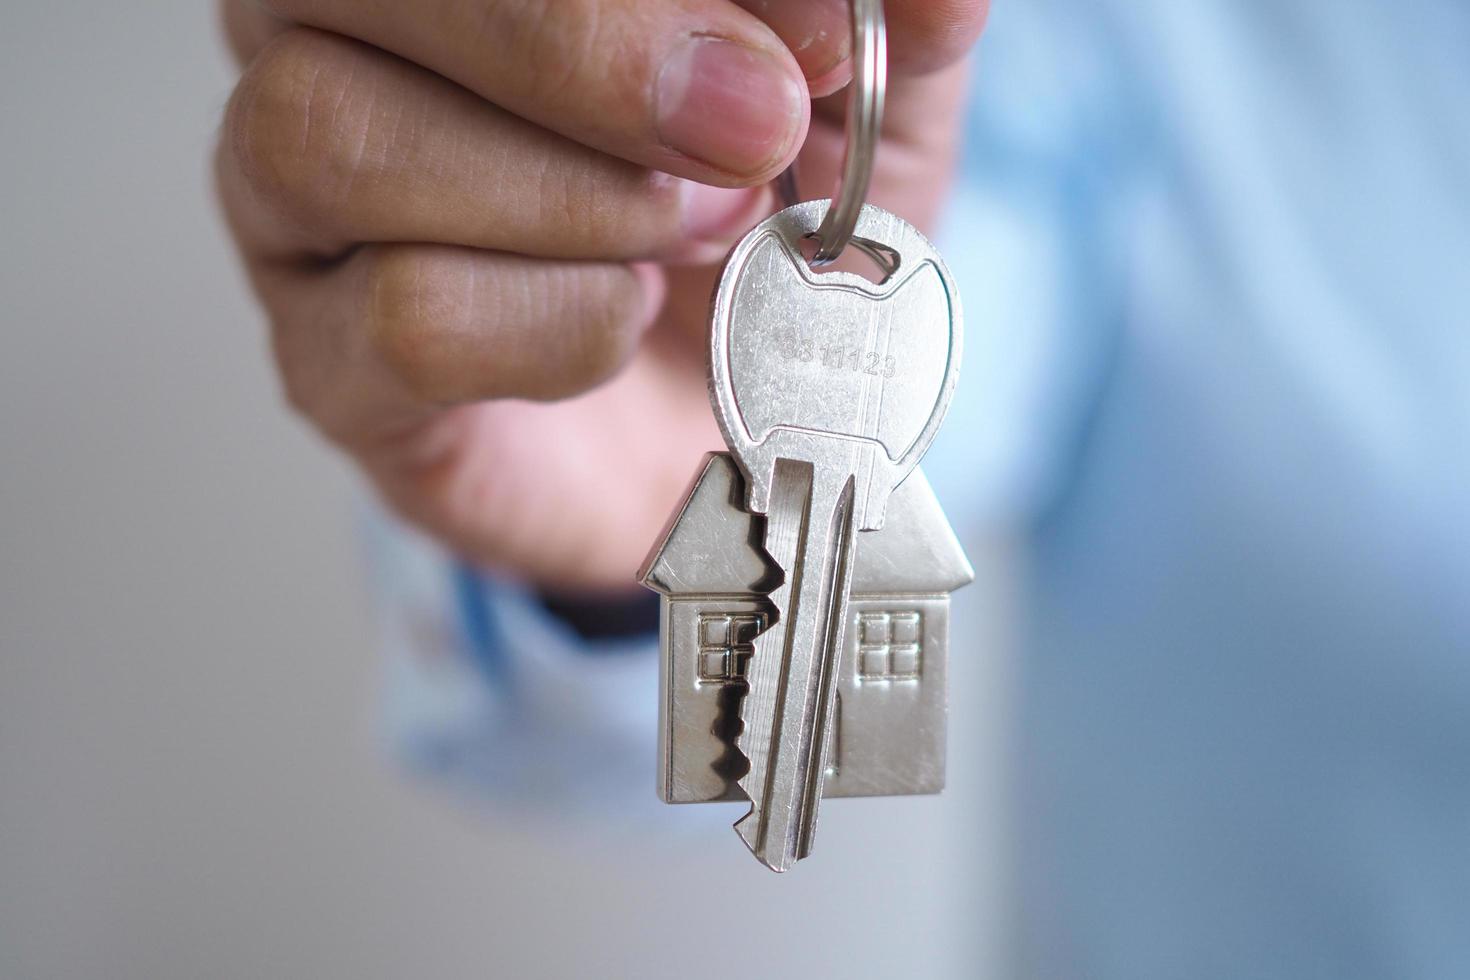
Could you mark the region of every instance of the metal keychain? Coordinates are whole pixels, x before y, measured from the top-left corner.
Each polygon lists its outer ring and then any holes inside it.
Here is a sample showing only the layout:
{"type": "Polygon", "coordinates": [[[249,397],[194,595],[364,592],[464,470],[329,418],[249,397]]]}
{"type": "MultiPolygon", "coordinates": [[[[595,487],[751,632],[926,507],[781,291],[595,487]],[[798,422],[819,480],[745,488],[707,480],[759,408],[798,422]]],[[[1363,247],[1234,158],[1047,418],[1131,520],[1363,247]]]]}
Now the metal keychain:
{"type": "Polygon", "coordinates": [[[711,395],[717,419],[746,483],[748,512],[766,516],[763,547],[785,574],[770,594],[775,624],[754,639],[737,745],[751,767],[739,783],[752,800],[752,812],[736,827],[756,856],[781,871],[810,852],[835,717],[835,695],[849,620],[848,600],[856,534],[881,529],[889,495],[909,475],[936,435],[957,379],[962,333],[957,293],[941,258],[916,229],[887,212],[868,205],[860,211],[856,237],[888,247],[898,258],[899,269],[879,284],[849,272],[817,273],[801,257],[800,242],[816,232],[826,205],[813,202],[786,209],[759,225],[732,253],[717,289],[711,337],[711,395]]]}
{"type": "MultiPolygon", "coordinates": [[[[882,117],[887,58],[881,2],[854,0],[854,79],[843,173],[833,201],[796,204],[763,221],[731,253],[716,293],[711,334],[710,397],[731,454],[711,457],[644,568],[644,583],[663,593],[660,790],[670,802],[748,797],[752,808],[735,828],[761,862],[780,872],[810,853],[821,796],[936,791],[942,785],[947,596],[973,575],[923,477],[904,484],[937,433],[956,381],[963,341],[958,294],[940,256],[920,233],[897,216],[865,204],[882,117]],[[853,273],[819,271],[851,245],[874,257],[886,275],[877,284],[853,273]],[[814,239],[817,257],[808,265],[801,244],[814,239]],[[883,531],[891,496],[897,526],[883,531]]],[[[794,194],[795,174],[789,173],[783,186],[794,194]]]]}

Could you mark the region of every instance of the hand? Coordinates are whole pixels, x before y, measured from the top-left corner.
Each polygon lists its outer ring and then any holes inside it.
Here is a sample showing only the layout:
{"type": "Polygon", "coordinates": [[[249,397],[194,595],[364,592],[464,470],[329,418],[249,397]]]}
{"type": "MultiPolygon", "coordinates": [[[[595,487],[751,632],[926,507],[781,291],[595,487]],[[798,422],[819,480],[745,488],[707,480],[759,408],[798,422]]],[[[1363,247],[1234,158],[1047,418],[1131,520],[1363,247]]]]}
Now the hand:
{"type": "MultiPolygon", "coordinates": [[[[704,339],[712,279],[728,247],[774,208],[768,183],[800,152],[804,196],[827,196],[842,155],[842,100],[827,98],[850,78],[848,0],[421,0],[415,3],[309,0],[223,0],[227,37],[246,69],[228,110],[216,164],[224,210],[272,324],[273,346],[290,403],[355,459],[397,511],[469,559],[562,590],[624,589],[705,450],[721,447],[705,394],[704,339]]],[[[986,0],[889,0],[890,102],[871,199],[923,226],[933,218],[947,187],[963,90],[963,56],[982,26],[986,0]]]]}

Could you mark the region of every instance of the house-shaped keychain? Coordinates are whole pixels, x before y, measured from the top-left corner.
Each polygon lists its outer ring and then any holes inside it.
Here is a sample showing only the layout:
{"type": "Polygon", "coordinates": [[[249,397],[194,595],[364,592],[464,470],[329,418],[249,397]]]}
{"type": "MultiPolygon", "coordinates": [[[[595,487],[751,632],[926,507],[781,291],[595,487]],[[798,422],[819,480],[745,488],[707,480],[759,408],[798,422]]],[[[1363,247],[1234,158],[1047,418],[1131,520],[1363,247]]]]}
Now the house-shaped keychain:
{"type": "MultiPolygon", "coordinates": [[[[917,469],[889,498],[884,528],[856,535],[849,616],[839,677],[824,796],[902,795],[940,792],[944,782],[949,596],[975,575],[922,472],[917,469]]],[[[744,759],[734,747],[745,686],[742,678],[755,635],[768,624],[770,607],[765,598],[783,574],[762,549],[763,520],[745,512],[742,475],[728,453],[707,455],[693,486],[639,574],[644,585],[662,595],[658,793],[669,804],[745,799],[736,781],[744,772],[744,759]]]]}

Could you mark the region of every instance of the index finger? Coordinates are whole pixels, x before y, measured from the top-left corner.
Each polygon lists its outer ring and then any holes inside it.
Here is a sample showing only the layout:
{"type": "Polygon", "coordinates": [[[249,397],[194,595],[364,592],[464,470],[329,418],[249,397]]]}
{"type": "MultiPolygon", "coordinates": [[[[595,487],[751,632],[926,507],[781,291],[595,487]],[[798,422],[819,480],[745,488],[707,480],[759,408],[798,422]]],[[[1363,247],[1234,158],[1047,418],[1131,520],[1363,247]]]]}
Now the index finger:
{"type": "MultiPolygon", "coordinates": [[[[883,5],[887,26],[890,74],[900,77],[926,75],[954,63],[967,53],[982,31],[988,14],[989,0],[886,0],[883,5]]],[[[805,71],[813,96],[832,95],[851,79],[852,0],[734,0],[766,23],[783,39],[805,71]]]]}
{"type": "Polygon", "coordinates": [[[615,156],[676,175],[730,187],[766,182],[790,162],[804,138],[809,116],[809,97],[801,67],[777,34],[757,17],[728,0],[419,0],[414,3],[364,3],[359,0],[266,0],[272,12],[291,21],[353,37],[422,65],[521,117],[615,156]]]}
{"type": "Polygon", "coordinates": [[[890,70],[901,75],[928,74],[956,62],[971,49],[984,28],[991,0],[887,0],[885,6],[889,27],[890,70]]]}

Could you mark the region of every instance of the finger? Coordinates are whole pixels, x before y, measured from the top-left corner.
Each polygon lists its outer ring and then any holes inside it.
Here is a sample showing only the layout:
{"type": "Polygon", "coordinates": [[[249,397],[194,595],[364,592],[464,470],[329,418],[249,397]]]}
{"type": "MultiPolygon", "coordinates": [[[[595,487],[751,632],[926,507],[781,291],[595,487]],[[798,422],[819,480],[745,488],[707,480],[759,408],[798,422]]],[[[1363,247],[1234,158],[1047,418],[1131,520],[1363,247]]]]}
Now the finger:
{"type": "Polygon", "coordinates": [[[972,48],[984,28],[990,5],[989,0],[888,0],[885,7],[889,30],[888,38],[890,70],[900,76],[923,75],[949,66],[964,57],[972,48]]]}
{"type": "Polygon", "coordinates": [[[851,74],[848,62],[852,48],[851,14],[848,0],[734,0],[742,7],[761,19],[785,43],[805,75],[811,95],[817,97],[828,95],[845,85],[851,74]]]}
{"type": "Polygon", "coordinates": [[[218,9],[224,37],[229,48],[238,65],[243,66],[249,63],[271,38],[290,27],[290,23],[269,13],[254,0],[221,0],[218,9]]]}
{"type": "Polygon", "coordinates": [[[622,586],[666,516],[648,501],[674,499],[687,484],[689,459],[720,444],[701,371],[685,371],[661,357],[657,336],[651,336],[625,371],[593,392],[553,405],[506,401],[464,407],[440,415],[389,444],[357,455],[385,499],[404,517],[479,563],[502,567],[530,581],[606,589],[611,582],[622,586]],[[585,504],[587,487],[597,487],[596,514],[618,515],[616,527],[598,521],[585,504]],[[640,438],[653,418],[659,420],[657,439],[640,438]],[[607,479],[612,471],[622,472],[618,480],[607,479]]]}
{"type": "MultiPolygon", "coordinates": [[[[959,148],[960,118],[967,90],[968,61],[962,61],[928,75],[907,79],[891,88],[884,119],[879,159],[866,200],[903,216],[921,229],[931,230],[948,191],[959,148]]],[[[816,102],[809,138],[799,159],[800,188],[805,197],[826,197],[836,186],[845,150],[845,96],[839,95],[816,102]]]]}
{"type": "MultiPolygon", "coordinates": [[[[811,95],[819,98],[841,89],[851,77],[851,0],[734,0],[740,6],[758,17],[784,42],[805,75],[811,95]]],[[[981,32],[988,16],[989,0],[890,0],[885,12],[889,27],[890,67],[896,75],[921,74],[941,68],[965,55],[981,32]]],[[[256,0],[222,0],[223,17],[231,47],[243,65],[271,38],[289,23],[267,12],[256,0]]]]}
{"type": "MultiPolygon", "coordinates": [[[[882,153],[885,168],[891,151],[902,152],[909,148],[923,152],[952,145],[960,132],[959,115],[966,101],[972,59],[964,59],[925,75],[907,78],[888,87],[881,129],[882,153]]],[[[848,100],[844,93],[818,100],[814,103],[812,132],[800,158],[804,166],[814,146],[823,142],[819,129],[845,135],[848,100]]],[[[838,153],[832,163],[840,163],[842,155],[838,153]]]]}
{"type": "MultiPolygon", "coordinates": [[[[734,0],[737,4],[759,17],[785,43],[805,75],[813,96],[827,95],[841,87],[846,79],[833,79],[834,74],[844,69],[850,50],[848,0],[810,0],[794,3],[771,0],[734,0]]],[[[289,22],[270,13],[255,0],[221,0],[221,15],[227,40],[239,65],[247,64],[272,37],[291,26],[289,22]]]]}
{"type": "MultiPolygon", "coordinates": [[[[988,0],[889,0],[885,3],[890,73],[899,78],[927,74],[952,64],[968,52],[983,28],[988,11],[988,0]]],[[[735,0],[761,19],[787,44],[806,75],[811,95],[819,98],[836,92],[851,80],[852,22],[851,0],[735,0]]]]}
{"type": "Polygon", "coordinates": [[[352,36],[421,64],[517,115],[610,154],[666,172],[729,186],[762,183],[774,177],[794,155],[807,127],[808,99],[803,74],[783,42],[755,16],[724,0],[426,0],[415,3],[363,3],[358,0],[268,0],[273,12],[297,22],[352,36]]]}
{"type": "Polygon", "coordinates": [[[432,242],[558,258],[676,258],[682,261],[712,261],[720,257],[765,207],[767,192],[708,187],[653,171],[585,147],[503,111],[433,73],[357,41],[310,29],[296,28],[275,38],[254,60],[232,100],[224,132],[228,151],[222,188],[247,248],[262,255],[331,257],[358,242],[432,242]]]}
{"type": "Polygon", "coordinates": [[[272,321],[272,340],[288,400],[334,441],[355,450],[379,443],[440,414],[446,407],[493,398],[560,399],[591,388],[611,376],[629,357],[652,320],[662,294],[661,277],[650,267],[603,263],[552,262],[449,246],[425,245],[381,245],[362,248],[340,265],[321,272],[257,264],[252,271],[272,321]]]}

